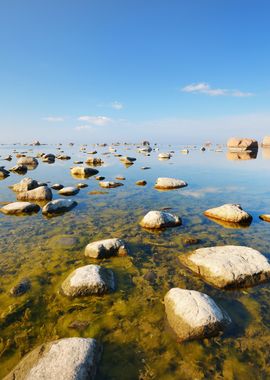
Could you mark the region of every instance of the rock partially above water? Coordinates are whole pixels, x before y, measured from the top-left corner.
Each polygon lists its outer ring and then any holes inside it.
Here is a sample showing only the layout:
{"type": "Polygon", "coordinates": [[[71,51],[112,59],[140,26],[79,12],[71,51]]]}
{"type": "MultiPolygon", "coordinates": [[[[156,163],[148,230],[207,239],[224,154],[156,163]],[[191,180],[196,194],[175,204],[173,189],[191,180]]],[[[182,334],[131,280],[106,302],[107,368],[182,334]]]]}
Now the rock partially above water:
{"type": "Polygon", "coordinates": [[[72,272],[62,284],[62,290],[65,295],[73,297],[92,295],[101,295],[105,293],[109,293],[115,289],[115,285],[113,272],[110,270],[97,265],[89,265],[78,268],[72,272]]]}
{"type": "Polygon", "coordinates": [[[187,186],[187,183],[185,181],[178,179],[173,178],[169,178],[163,177],[165,178],[159,178],[156,180],[155,187],[157,189],[175,189],[185,187],[187,186]]]}
{"type": "Polygon", "coordinates": [[[7,178],[10,174],[10,172],[5,169],[3,168],[5,167],[0,167],[0,179],[2,179],[7,178]]]}
{"type": "Polygon", "coordinates": [[[9,169],[12,172],[20,174],[24,174],[26,173],[28,169],[27,170],[27,166],[23,165],[15,165],[15,166],[9,169]]]}
{"type": "Polygon", "coordinates": [[[197,291],[177,288],[172,288],[166,295],[164,300],[167,318],[170,325],[181,341],[195,339],[201,339],[217,335],[227,325],[231,322],[230,318],[216,304],[212,298],[205,294],[197,291]]]}
{"type": "Polygon", "coordinates": [[[265,136],[263,139],[262,146],[265,147],[270,147],[270,136],[265,136]]]}
{"type": "Polygon", "coordinates": [[[268,222],[270,222],[270,214],[262,214],[259,216],[261,220],[268,222]]]}
{"type": "Polygon", "coordinates": [[[171,158],[171,154],[169,153],[160,153],[158,156],[159,159],[170,159],[171,158]]]}
{"type": "Polygon", "coordinates": [[[4,380],[76,380],[94,380],[98,364],[101,354],[101,346],[96,340],[88,338],[75,338],[66,338],[44,344],[38,347],[25,356],[21,361],[4,380]]]}
{"type": "Polygon", "coordinates": [[[182,224],[181,218],[167,212],[161,211],[149,211],[144,217],[141,221],[140,224],[142,227],[152,229],[159,229],[167,227],[173,227],[178,226],[182,224]]]}
{"type": "Polygon", "coordinates": [[[91,243],[86,246],[85,251],[85,256],[91,257],[93,258],[100,259],[107,258],[113,256],[124,256],[128,254],[128,250],[126,245],[124,241],[120,239],[116,238],[111,238],[113,239],[107,239],[94,242],[91,243]]]}
{"type": "Polygon", "coordinates": [[[68,211],[72,209],[76,206],[77,206],[77,202],[69,199],[56,199],[46,204],[42,209],[42,213],[46,215],[50,214],[52,215],[56,214],[60,214],[68,211]]]}
{"type": "Polygon", "coordinates": [[[70,186],[71,187],[65,187],[59,190],[58,192],[61,196],[62,195],[68,196],[75,195],[81,190],[79,188],[70,186]]]}
{"type": "Polygon", "coordinates": [[[86,167],[75,167],[71,169],[71,174],[75,176],[86,177],[86,178],[94,175],[98,173],[98,170],[92,168],[86,167]]]}
{"type": "Polygon", "coordinates": [[[119,182],[109,181],[101,181],[99,182],[99,186],[101,186],[103,188],[114,188],[118,187],[123,186],[123,184],[119,182]]]}
{"type": "Polygon", "coordinates": [[[38,160],[36,158],[28,156],[24,157],[20,157],[17,162],[18,165],[24,165],[28,167],[30,166],[31,167],[36,167],[38,164],[38,160]]]}
{"type": "Polygon", "coordinates": [[[36,188],[35,189],[17,193],[17,200],[34,201],[50,201],[52,198],[52,193],[51,189],[47,186],[40,186],[36,188]]]}
{"type": "Polygon", "coordinates": [[[136,185],[141,186],[145,186],[147,183],[147,181],[143,180],[138,180],[136,183],[136,185]]]}
{"type": "Polygon", "coordinates": [[[11,215],[15,215],[28,214],[39,212],[40,208],[38,205],[27,202],[12,202],[2,207],[0,210],[3,214],[11,215]]]}
{"type": "Polygon", "coordinates": [[[227,147],[231,150],[243,151],[250,150],[258,150],[258,143],[256,140],[248,138],[238,138],[232,137],[234,138],[230,138],[227,143],[227,147]]]}
{"type": "Polygon", "coordinates": [[[220,288],[226,288],[252,286],[270,279],[270,265],[266,257],[264,256],[258,251],[248,247],[228,245],[229,246],[222,246],[196,249],[192,254],[180,256],[180,261],[192,270],[200,275],[208,282],[220,288]]]}
{"type": "Polygon", "coordinates": [[[27,191],[32,190],[38,187],[39,185],[37,181],[27,177],[25,178],[23,178],[19,183],[15,184],[12,186],[12,190],[15,192],[23,192],[27,191]]]}
{"type": "Polygon", "coordinates": [[[215,208],[209,209],[204,212],[204,215],[209,217],[212,218],[221,220],[234,223],[240,223],[244,224],[246,223],[250,223],[252,219],[252,216],[242,209],[240,205],[234,204],[225,204],[223,205],[215,208]]]}

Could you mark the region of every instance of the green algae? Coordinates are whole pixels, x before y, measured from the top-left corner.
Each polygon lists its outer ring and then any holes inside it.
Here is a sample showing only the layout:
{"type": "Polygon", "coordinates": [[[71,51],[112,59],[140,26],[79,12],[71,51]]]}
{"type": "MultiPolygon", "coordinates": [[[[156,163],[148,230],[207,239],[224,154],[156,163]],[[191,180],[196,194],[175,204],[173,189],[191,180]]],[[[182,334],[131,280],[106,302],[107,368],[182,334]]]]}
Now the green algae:
{"type": "MultiPolygon", "coordinates": [[[[231,190],[206,193],[199,200],[192,195],[183,195],[183,191],[158,192],[150,186],[143,189],[136,188],[133,177],[129,178],[127,170],[125,186],[94,197],[83,191],[76,197],[79,204],[77,208],[58,218],[46,220],[40,214],[26,218],[1,217],[0,276],[0,378],[8,373],[26,353],[38,345],[58,338],[76,336],[98,338],[103,344],[103,353],[97,380],[129,379],[160,379],[164,380],[189,379],[270,379],[270,319],[269,315],[270,297],[269,285],[265,284],[250,289],[227,291],[215,289],[185,268],[178,260],[178,255],[184,255],[196,247],[226,244],[240,244],[253,247],[265,254],[269,254],[269,225],[255,221],[247,229],[227,229],[209,220],[201,214],[211,206],[233,201],[231,190]],[[232,316],[233,324],[224,334],[214,338],[180,344],[166,322],[163,301],[164,296],[171,287],[180,287],[194,289],[207,293],[232,316]],[[114,271],[117,285],[115,293],[98,297],[88,297],[69,299],[60,293],[61,283],[74,268],[91,263],[98,263],[114,271]],[[130,255],[126,257],[116,257],[99,261],[84,257],[84,248],[89,242],[110,237],[121,237],[129,243],[130,255]],[[177,228],[154,232],[144,230],[137,224],[145,213],[152,209],[172,208],[171,212],[181,216],[184,224],[177,228]],[[25,294],[15,299],[9,294],[9,290],[24,276],[31,280],[31,289],[25,294]],[[150,271],[155,274],[154,281],[148,281],[144,275],[150,271]]],[[[256,193],[238,192],[238,200],[255,208],[257,197],[256,193]]],[[[266,195],[260,199],[260,207],[264,208],[269,199],[266,195]]],[[[119,170],[119,163],[113,171],[114,166],[103,169],[112,170],[111,179],[119,170]]],[[[95,179],[88,179],[91,192],[96,186],[95,179]]],[[[145,164],[139,163],[127,169],[131,172],[145,164]]],[[[151,184],[152,173],[146,181],[151,184]]]]}

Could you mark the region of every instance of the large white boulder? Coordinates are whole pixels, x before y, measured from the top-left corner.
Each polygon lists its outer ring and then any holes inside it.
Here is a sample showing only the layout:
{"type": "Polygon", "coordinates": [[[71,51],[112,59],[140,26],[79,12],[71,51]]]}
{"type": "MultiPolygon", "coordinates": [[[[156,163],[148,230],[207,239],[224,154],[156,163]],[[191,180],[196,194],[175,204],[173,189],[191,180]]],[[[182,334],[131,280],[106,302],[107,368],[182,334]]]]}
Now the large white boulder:
{"type": "Polygon", "coordinates": [[[66,338],[43,344],[32,351],[26,356],[19,363],[3,380],[12,380],[16,379],[21,380],[94,380],[98,364],[101,354],[101,346],[95,339],[87,338],[81,338],[74,337],[70,338],[66,338]]]}
{"type": "Polygon", "coordinates": [[[166,295],[164,301],[167,318],[170,325],[181,341],[195,339],[201,339],[216,335],[223,330],[225,326],[231,322],[229,316],[219,308],[212,298],[205,294],[197,291],[177,288],[172,288],[166,295]]]}
{"type": "Polygon", "coordinates": [[[78,268],[73,271],[62,284],[62,290],[65,295],[73,297],[81,296],[85,296],[94,294],[99,295],[113,291],[115,288],[114,276],[112,271],[108,269],[102,267],[98,265],[86,265],[78,268]]]}
{"type": "Polygon", "coordinates": [[[270,279],[270,264],[266,257],[256,250],[248,247],[242,246],[226,245],[228,246],[221,246],[195,249],[191,254],[179,256],[181,261],[192,270],[200,275],[208,282],[219,288],[226,288],[252,286],[270,279]]]}
{"type": "Polygon", "coordinates": [[[223,205],[215,208],[209,209],[204,212],[204,215],[208,217],[225,221],[235,223],[243,223],[243,224],[251,222],[252,218],[252,216],[242,209],[240,205],[234,204],[225,204],[223,205]]]}
{"type": "Polygon", "coordinates": [[[182,224],[181,218],[172,214],[162,211],[149,211],[144,217],[141,221],[140,224],[142,227],[152,229],[159,229],[163,228],[170,227],[178,226],[182,224]]]}

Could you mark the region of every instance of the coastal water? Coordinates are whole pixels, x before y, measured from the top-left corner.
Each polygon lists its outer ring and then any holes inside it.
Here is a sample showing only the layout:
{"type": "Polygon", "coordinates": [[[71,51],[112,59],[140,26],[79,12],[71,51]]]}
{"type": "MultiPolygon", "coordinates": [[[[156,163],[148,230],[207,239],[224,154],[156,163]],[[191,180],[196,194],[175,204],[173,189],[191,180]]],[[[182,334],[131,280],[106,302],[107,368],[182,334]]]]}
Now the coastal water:
{"type": "MultiPolygon", "coordinates": [[[[179,257],[199,247],[231,244],[244,245],[257,249],[270,259],[270,224],[260,220],[258,216],[263,213],[270,213],[270,155],[267,150],[260,150],[256,159],[238,160],[226,154],[226,150],[217,153],[211,148],[202,153],[199,149],[193,149],[186,155],[180,153],[181,146],[160,146],[160,151],[174,150],[171,160],[157,160],[158,152],[152,152],[150,156],[139,154],[134,146],[117,146],[117,153],[138,158],[134,165],[125,167],[113,153],[107,155],[108,147],[94,147],[89,143],[86,151],[96,149],[105,163],[96,169],[108,180],[114,180],[117,175],[124,175],[124,186],[114,189],[101,189],[94,177],[85,180],[72,178],[70,171],[74,160],[85,160],[87,156],[78,145],[61,147],[72,159],[68,161],[56,160],[54,164],[44,163],[40,160],[37,168],[24,175],[49,184],[58,183],[68,186],[84,181],[89,185],[73,198],[79,203],[76,208],[61,216],[49,219],[43,217],[41,213],[35,215],[20,217],[0,215],[0,378],[7,374],[25,354],[41,343],[65,337],[75,336],[96,338],[103,343],[103,353],[96,379],[108,380],[159,379],[165,380],[212,379],[245,380],[270,379],[270,287],[268,283],[251,288],[230,291],[215,289],[181,265],[179,257]],[[171,287],[181,287],[205,292],[227,311],[233,322],[232,326],[218,337],[196,341],[180,343],[167,325],[163,302],[164,295],[171,287]],[[129,244],[130,256],[101,260],[101,265],[112,269],[116,275],[117,287],[116,292],[100,297],[89,297],[70,299],[60,293],[61,283],[73,269],[97,261],[84,257],[84,248],[90,242],[111,237],[123,238],[129,244]],[[205,210],[226,203],[238,203],[253,216],[252,224],[247,228],[230,228],[207,219],[203,214],[205,210]],[[142,229],[137,222],[150,210],[160,210],[165,207],[182,218],[183,226],[153,233],[142,229]],[[173,177],[185,180],[189,184],[186,188],[170,191],[156,191],[153,186],[157,177],[173,177]],[[12,297],[9,290],[23,278],[31,279],[31,289],[20,297],[12,297]],[[136,186],[135,182],[142,179],[148,181],[146,186],[136,186]],[[147,171],[141,167],[151,167],[147,171]]],[[[12,162],[0,161],[7,168],[14,166],[16,159],[13,150],[33,155],[40,151],[57,153],[56,145],[34,147],[1,145],[0,150],[0,159],[10,153],[14,156],[12,162]]],[[[9,186],[20,181],[24,176],[12,174],[7,179],[0,181],[0,204],[15,201],[15,195],[9,186]]],[[[54,191],[54,199],[61,197],[54,191]]]]}

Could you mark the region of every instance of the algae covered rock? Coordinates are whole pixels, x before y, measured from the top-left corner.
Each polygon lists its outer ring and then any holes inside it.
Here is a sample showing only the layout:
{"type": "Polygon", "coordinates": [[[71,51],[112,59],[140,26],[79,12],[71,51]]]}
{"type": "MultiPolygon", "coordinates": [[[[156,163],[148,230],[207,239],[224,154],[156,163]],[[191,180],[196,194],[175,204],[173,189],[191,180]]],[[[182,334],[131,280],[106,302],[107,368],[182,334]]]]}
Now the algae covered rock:
{"type": "Polygon", "coordinates": [[[181,218],[177,216],[167,212],[163,211],[149,211],[144,217],[141,221],[140,224],[142,227],[150,229],[159,229],[169,227],[173,227],[178,226],[182,224],[181,218]]]}
{"type": "Polygon", "coordinates": [[[32,351],[22,359],[20,363],[3,379],[6,380],[78,380],[94,380],[98,364],[101,354],[101,346],[95,339],[87,338],[66,338],[43,344],[32,351]]]}
{"type": "Polygon", "coordinates": [[[197,291],[177,288],[172,288],[166,295],[164,301],[167,318],[170,325],[181,341],[196,339],[201,339],[217,335],[221,331],[231,322],[229,316],[219,308],[212,298],[205,294],[197,291]]]}
{"type": "Polygon", "coordinates": [[[266,281],[270,279],[270,264],[266,257],[256,250],[248,247],[242,246],[227,245],[225,246],[221,246],[195,249],[195,251],[190,254],[180,256],[180,261],[183,263],[193,271],[199,274],[205,281],[210,283],[219,288],[226,288],[252,286],[266,281]]]}
{"type": "Polygon", "coordinates": [[[82,296],[95,295],[99,295],[113,291],[115,288],[115,284],[113,272],[110,270],[102,267],[98,265],[87,265],[82,267],[75,269],[67,278],[62,285],[62,290],[65,295],[73,297],[82,296]]]}
{"type": "Polygon", "coordinates": [[[124,241],[120,239],[116,238],[111,238],[113,239],[98,240],[100,241],[93,242],[87,245],[85,249],[85,256],[86,256],[99,259],[105,258],[113,256],[124,256],[128,254],[128,250],[126,245],[124,241]]]}

